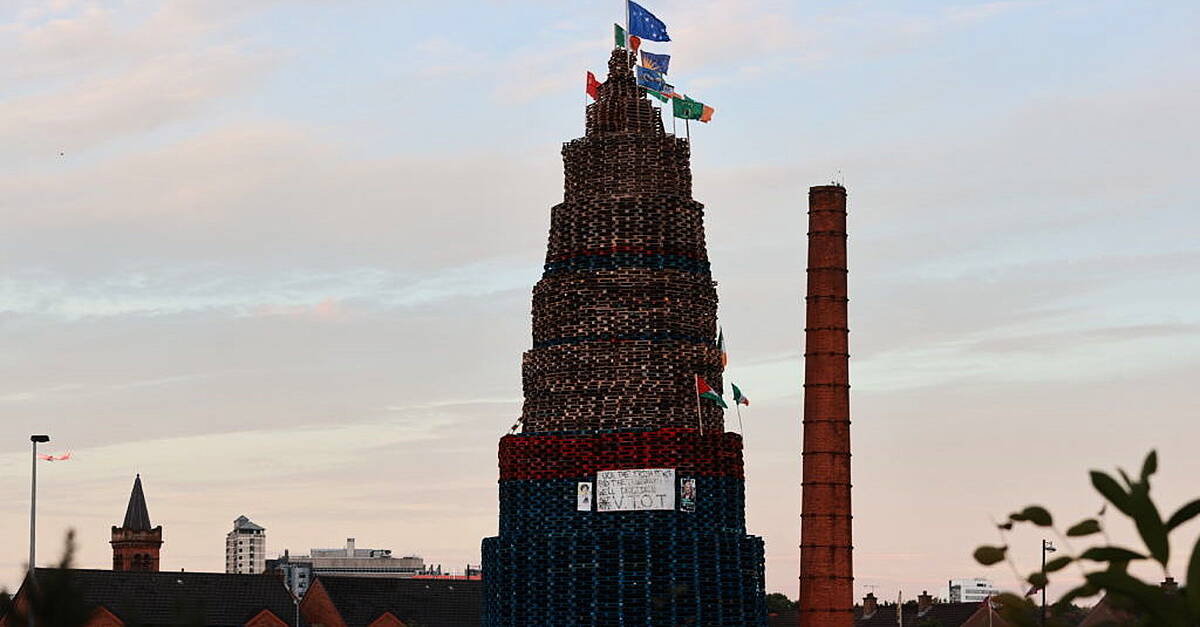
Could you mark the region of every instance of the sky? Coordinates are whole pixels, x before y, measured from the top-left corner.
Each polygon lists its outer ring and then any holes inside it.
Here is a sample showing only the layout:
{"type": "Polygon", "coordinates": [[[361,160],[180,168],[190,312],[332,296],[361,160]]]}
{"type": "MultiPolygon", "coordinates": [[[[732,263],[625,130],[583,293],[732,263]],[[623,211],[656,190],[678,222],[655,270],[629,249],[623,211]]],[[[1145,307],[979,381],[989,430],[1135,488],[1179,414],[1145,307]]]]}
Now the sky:
{"type": "MultiPolygon", "coordinates": [[[[18,585],[27,555],[30,433],[49,433],[48,453],[73,452],[73,460],[39,467],[39,564],[56,560],[68,527],[79,532],[78,566],[110,567],[109,528],[121,521],[135,473],[141,473],[152,522],[164,526],[163,570],[221,571],[224,535],[243,513],[267,529],[269,554],[342,545],[346,537],[455,570],[479,562],[479,542],[497,531],[496,444],[520,412],[520,356],[530,345],[530,289],[541,273],[550,207],[562,199],[560,143],[583,134],[584,71],[603,74],[621,2],[326,0],[14,0],[0,5],[0,483],[1,587],[18,585]]],[[[768,591],[796,594],[806,187],[842,179],[849,190],[856,596],[943,595],[948,578],[987,576],[1006,589],[1019,587],[1011,571],[974,565],[973,547],[998,541],[992,522],[1030,503],[1046,504],[1065,526],[1100,509],[1087,469],[1137,466],[1152,447],[1162,460],[1154,491],[1167,512],[1198,495],[1200,418],[1200,193],[1194,179],[1200,156],[1200,4],[1183,1],[896,1],[656,0],[644,4],[666,22],[674,41],[647,48],[672,55],[672,83],[717,110],[712,123],[690,129],[696,198],[705,204],[709,248],[730,355],[728,375],[754,402],[744,413],[748,528],[766,539],[768,591]]],[[[1010,539],[1020,568],[1036,567],[1040,537],[1022,529],[1010,539]]],[[[1183,578],[1181,557],[1200,527],[1182,527],[1172,573],[1183,578]]],[[[1136,543],[1132,529],[1110,515],[1113,541],[1136,543]]]]}

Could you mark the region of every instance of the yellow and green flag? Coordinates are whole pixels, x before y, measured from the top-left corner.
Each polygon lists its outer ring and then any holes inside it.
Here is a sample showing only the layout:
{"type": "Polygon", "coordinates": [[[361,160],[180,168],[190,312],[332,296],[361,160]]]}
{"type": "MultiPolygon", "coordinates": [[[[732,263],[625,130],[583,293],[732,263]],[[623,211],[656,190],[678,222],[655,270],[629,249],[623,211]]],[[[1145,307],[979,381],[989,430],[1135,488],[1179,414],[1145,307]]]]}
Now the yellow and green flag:
{"type": "Polygon", "coordinates": [[[686,96],[677,97],[673,100],[673,115],[677,118],[689,120],[697,120],[706,123],[710,121],[715,109],[692,99],[686,96]]]}
{"type": "Polygon", "coordinates": [[[673,115],[677,118],[689,120],[700,120],[704,111],[704,105],[685,96],[682,98],[677,98],[673,100],[673,115]]]}

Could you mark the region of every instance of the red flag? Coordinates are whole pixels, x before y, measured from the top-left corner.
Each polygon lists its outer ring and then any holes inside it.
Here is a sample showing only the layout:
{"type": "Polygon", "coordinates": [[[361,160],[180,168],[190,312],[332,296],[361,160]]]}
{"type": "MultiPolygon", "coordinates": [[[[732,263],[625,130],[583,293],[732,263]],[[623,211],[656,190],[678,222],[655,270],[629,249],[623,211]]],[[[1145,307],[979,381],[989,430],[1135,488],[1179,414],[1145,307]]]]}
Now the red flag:
{"type": "Polygon", "coordinates": [[[598,99],[598,89],[600,85],[593,72],[589,71],[587,73],[587,84],[586,88],[587,94],[594,99],[598,99]]]}
{"type": "Polygon", "coordinates": [[[630,49],[636,54],[638,51],[641,43],[641,39],[636,36],[630,36],[629,40],[630,44],[630,49]]]}

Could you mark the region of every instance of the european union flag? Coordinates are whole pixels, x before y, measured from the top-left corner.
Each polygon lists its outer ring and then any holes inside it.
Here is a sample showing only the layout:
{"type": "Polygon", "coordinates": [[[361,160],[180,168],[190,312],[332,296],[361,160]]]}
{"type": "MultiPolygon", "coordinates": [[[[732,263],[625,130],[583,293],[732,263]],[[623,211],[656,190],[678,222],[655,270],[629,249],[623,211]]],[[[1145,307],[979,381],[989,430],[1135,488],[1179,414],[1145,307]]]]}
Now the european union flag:
{"type": "Polygon", "coordinates": [[[668,73],[668,68],[671,55],[650,53],[645,51],[641,51],[641,66],[660,72],[664,74],[668,73]]]}
{"type": "Polygon", "coordinates": [[[667,86],[661,73],[640,66],[636,68],[637,72],[637,84],[641,86],[656,91],[663,92],[667,91],[667,86]]]}
{"type": "Polygon", "coordinates": [[[665,24],[650,12],[632,0],[627,0],[629,27],[629,34],[640,37],[645,40],[661,42],[670,41],[665,24]]]}

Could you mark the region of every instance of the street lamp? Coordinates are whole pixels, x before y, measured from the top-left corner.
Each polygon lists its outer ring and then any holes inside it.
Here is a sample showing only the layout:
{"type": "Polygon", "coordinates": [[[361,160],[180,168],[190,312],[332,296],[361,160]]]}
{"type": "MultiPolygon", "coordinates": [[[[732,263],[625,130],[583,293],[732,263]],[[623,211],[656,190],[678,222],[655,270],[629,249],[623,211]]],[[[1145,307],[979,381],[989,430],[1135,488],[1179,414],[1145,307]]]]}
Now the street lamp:
{"type": "MultiPolygon", "coordinates": [[[[30,533],[28,575],[31,595],[35,584],[36,526],[36,502],[37,480],[37,444],[49,442],[51,438],[47,435],[31,435],[30,440],[32,444],[31,501],[30,518],[30,533]]],[[[33,605],[30,603],[29,620],[29,626],[34,627],[35,618],[33,605]]]]}
{"type": "MultiPolygon", "coordinates": [[[[1046,564],[1046,557],[1047,553],[1054,553],[1056,549],[1051,541],[1042,539],[1042,551],[1041,555],[1042,567],[1041,572],[1044,576],[1046,564]]],[[[1041,607],[1039,624],[1044,627],[1046,618],[1046,589],[1048,586],[1044,583],[1041,590],[1041,607]]]]}

